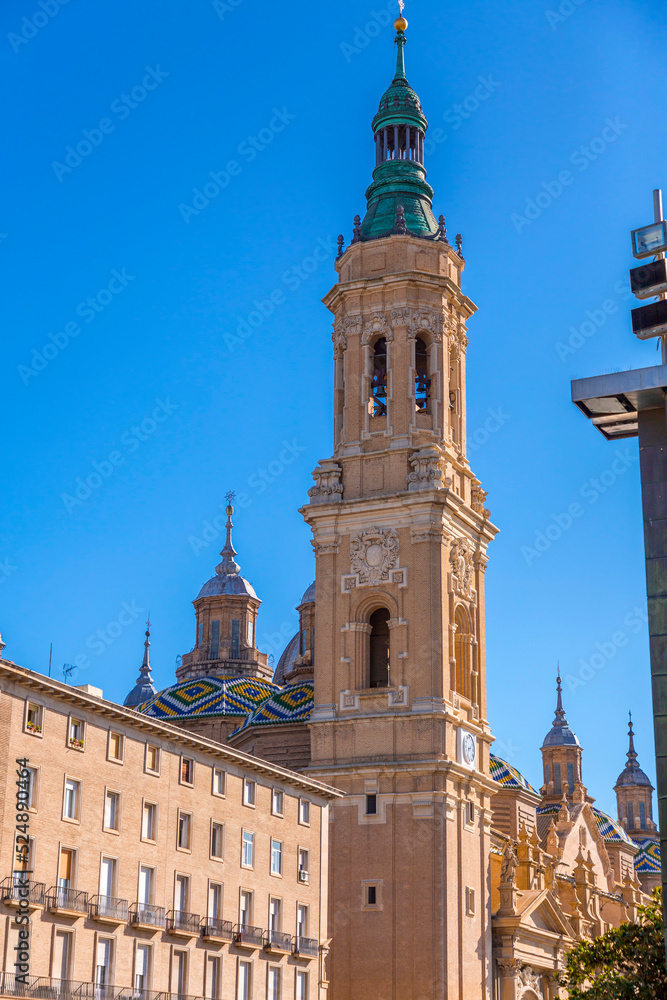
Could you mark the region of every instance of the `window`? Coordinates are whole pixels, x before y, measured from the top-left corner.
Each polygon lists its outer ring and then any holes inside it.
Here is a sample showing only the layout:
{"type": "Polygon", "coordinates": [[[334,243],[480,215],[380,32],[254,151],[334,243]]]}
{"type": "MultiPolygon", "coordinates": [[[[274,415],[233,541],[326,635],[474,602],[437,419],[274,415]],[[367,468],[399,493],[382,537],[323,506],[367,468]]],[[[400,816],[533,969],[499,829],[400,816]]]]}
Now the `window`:
{"type": "Polygon", "coordinates": [[[119,831],[120,794],[113,791],[107,790],[105,794],[104,819],[104,828],[108,831],[119,831]]]}
{"type": "Polygon", "coordinates": [[[99,937],[97,944],[95,978],[95,985],[100,988],[108,986],[112,981],[112,969],[111,969],[113,945],[113,939],[99,937]]]}
{"type": "Polygon", "coordinates": [[[269,932],[280,932],[282,925],[282,907],[281,900],[277,898],[271,897],[269,900],[269,932]]]}
{"type": "Polygon", "coordinates": [[[646,809],[645,804],[643,801],[639,803],[640,827],[642,830],[646,830],[646,809]]]}
{"type": "Polygon", "coordinates": [[[282,842],[272,839],[271,842],[271,875],[282,875],[282,842]]]}
{"type": "Polygon", "coordinates": [[[220,994],[221,972],[221,958],[217,956],[208,955],[206,967],[206,997],[210,1000],[219,1000],[220,994]]]}
{"type": "MultiPolygon", "coordinates": [[[[472,672],[471,655],[473,638],[468,613],[460,604],[456,609],[454,619],[455,626],[454,639],[455,667],[456,691],[466,699],[471,699],[471,678],[472,672]]],[[[464,569],[458,572],[460,576],[464,569]]]]}
{"type": "MultiPolygon", "coordinates": [[[[15,881],[22,879],[21,871],[34,872],[35,858],[35,838],[16,831],[14,839],[14,870],[15,881]]],[[[17,902],[19,898],[17,895],[17,902]]]]}
{"type": "Polygon", "coordinates": [[[223,860],[223,846],[224,826],[218,823],[212,822],[211,827],[210,855],[212,859],[223,860]]]}
{"type": "Polygon", "coordinates": [[[28,732],[41,735],[43,726],[43,707],[33,702],[27,702],[25,727],[28,732]]]}
{"type": "Polygon", "coordinates": [[[380,608],[372,613],[369,621],[371,628],[369,640],[370,653],[369,658],[370,667],[369,684],[371,688],[385,687],[389,686],[389,673],[390,667],[389,654],[390,650],[389,633],[389,623],[390,612],[385,608],[380,608]]]}
{"type": "Polygon", "coordinates": [[[573,794],[574,790],[574,764],[570,762],[567,764],[568,782],[568,788],[569,794],[573,794]]]}
{"type": "Polygon", "coordinates": [[[272,792],[272,814],[278,816],[284,816],[284,794],[281,790],[273,789],[272,792]]]}
{"type": "Polygon", "coordinates": [[[298,970],[296,972],[296,1000],[307,1000],[308,994],[308,974],[306,971],[298,970]]]}
{"type": "Polygon", "coordinates": [[[66,777],[64,790],[63,813],[63,819],[79,821],[80,816],[81,782],[66,777]]]}
{"type": "Polygon", "coordinates": [[[181,757],[180,768],[180,783],[189,785],[193,785],[194,781],[194,760],[185,757],[181,757]]]}
{"type": "Polygon", "coordinates": [[[177,994],[179,999],[187,996],[187,952],[174,950],[173,954],[172,973],[172,992],[177,994]]]}
{"type": "Polygon", "coordinates": [[[209,883],[208,900],[208,916],[209,920],[217,920],[222,919],[223,888],[221,884],[209,883]]]}
{"type": "Polygon", "coordinates": [[[267,1000],[280,1000],[281,993],[280,990],[280,967],[268,966],[267,985],[267,1000]]]}
{"type": "Polygon", "coordinates": [[[177,845],[179,849],[187,850],[191,850],[191,836],[192,818],[191,814],[179,811],[178,820],[177,845]]]}
{"type": "Polygon", "coordinates": [[[84,746],[84,737],[85,723],[81,720],[76,718],[70,717],[68,731],[68,743],[70,747],[83,750],[84,746]]]}
{"type": "Polygon", "coordinates": [[[108,857],[102,857],[100,868],[99,893],[101,897],[115,897],[117,880],[117,859],[108,857]]]}
{"type": "Polygon", "coordinates": [[[53,978],[67,982],[71,977],[72,935],[72,932],[63,930],[57,930],[55,935],[52,971],[53,978]]]}
{"type": "Polygon", "coordinates": [[[204,625],[201,621],[198,626],[198,633],[197,646],[201,646],[203,642],[203,633],[204,625]]]}
{"type": "Polygon", "coordinates": [[[299,799],[299,822],[303,825],[310,825],[310,802],[306,799],[299,799]]]}
{"type": "Polygon", "coordinates": [[[634,804],[631,802],[627,802],[627,821],[629,830],[634,830],[635,826],[634,809],[634,804]]]}
{"type": "Polygon", "coordinates": [[[375,343],[373,351],[373,363],[371,385],[371,393],[370,410],[371,416],[385,416],[387,412],[386,402],[387,398],[387,345],[386,338],[382,337],[375,343]]]}
{"type": "Polygon", "coordinates": [[[416,338],[415,343],[415,407],[417,412],[427,412],[428,408],[428,398],[431,381],[428,377],[428,354],[426,346],[424,342],[421,338],[416,338]]]}
{"type": "Polygon", "coordinates": [[[38,769],[29,766],[24,769],[27,775],[24,775],[26,782],[24,789],[26,793],[24,801],[27,809],[33,810],[37,810],[38,786],[38,769]]]}
{"type": "Polygon", "coordinates": [[[545,767],[545,782],[548,786],[550,779],[550,768],[548,764],[545,767]]]}
{"type": "Polygon", "coordinates": [[[212,794],[217,796],[224,797],[226,793],[226,774],[224,770],[216,768],[214,768],[212,772],[212,794]]]}
{"type": "Polygon", "coordinates": [[[157,840],[157,804],[143,801],[141,838],[144,840],[154,842],[157,840]]]}
{"type": "Polygon", "coordinates": [[[254,637],[254,624],[253,620],[249,617],[247,624],[247,642],[249,646],[253,647],[254,637]]]}
{"type": "Polygon", "coordinates": [[[151,946],[146,944],[138,944],[136,949],[135,964],[134,987],[135,991],[137,992],[149,989],[151,964],[151,946]]]}
{"type": "Polygon", "coordinates": [[[470,801],[466,801],[465,806],[465,821],[467,825],[473,825],[475,820],[475,812],[474,803],[470,801]]]}
{"type": "Polygon", "coordinates": [[[244,779],[243,790],[243,804],[245,805],[254,807],[256,800],[256,783],[253,781],[248,779],[244,779]]]}
{"type": "Polygon", "coordinates": [[[159,774],[160,770],[160,749],[154,745],[146,744],[145,770],[148,772],[154,774],[159,774]]]}
{"type": "Polygon", "coordinates": [[[212,621],[210,628],[210,636],[209,659],[214,660],[219,658],[220,638],[220,621],[212,621]]]}
{"type": "Polygon", "coordinates": [[[154,891],[155,877],[154,868],[142,865],[139,869],[138,898],[138,903],[148,905],[153,904],[154,898],[154,891]]]}
{"type": "Polygon", "coordinates": [[[189,908],[190,884],[190,878],[186,875],[177,874],[175,878],[174,899],[174,911],[181,913],[188,912],[189,908]]]}
{"type": "Polygon", "coordinates": [[[61,848],[59,861],[58,876],[58,887],[64,889],[68,889],[73,887],[75,871],[75,851],[67,848],[61,848]]]}
{"type": "Polygon", "coordinates": [[[230,649],[230,659],[240,659],[240,631],[241,621],[237,619],[232,619],[231,622],[230,649]]]}
{"type": "Polygon", "coordinates": [[[242,866],[252,868],[254,863],[254,834],[243,830],[242,837],[242,866]]]}
{"type": "Polygon", "coordinates": [[[466,915],[474,916],[475,912],[475,890],[470,887],[465,887],[465,901],[466,915]]]}
{"type": "Polygon", "coordinates": [[[298,854],[298,881],[306,883],[309,881],[309,854],[308,850],[300,849],[299,847],[298,854]]]}
{"type": "Polygon", "coordinates": [[[239,915],[239,924],[243,927],[247,927],[252,925],[253,913],[253,896],[251,891],[241,890],[240,894],[239,915]]]}
{"type": "Polygon", "coordinates": [[[368,885],[367,888],[367,906],[377,906],[377,887],[374,885],[368,885]]]}
{"type": "Polygon", "coordinates": [[[307,905],[301,904],[297,904],[297,939],[308,938],[309,922],[309,909],[307,905]]]}
{"type": "Polygon", "coordinates": [[[366,794],[366,815],[377,815],[377,794],[366,794]]]}
{"type": "Polygon", "coordinates": [[[250,1000],[251,994],[251,963],[246,961],[239,961],[238,967],[237,990],[237,1000],[250,1000]]]}
{"type": "Polygon", "coordinates": [[[122,762],[123,760],[124,748],[124,739],[122,735],[114,732],[110,732],[109,737],[108,756],[111,761],[122,762]]]}
{"type": "Polygon", "coordinates": [[[561,767],[560,763],[554,763],[554,791],[556,795],[560,796],[562,793],[562,788],[561,767]]]}

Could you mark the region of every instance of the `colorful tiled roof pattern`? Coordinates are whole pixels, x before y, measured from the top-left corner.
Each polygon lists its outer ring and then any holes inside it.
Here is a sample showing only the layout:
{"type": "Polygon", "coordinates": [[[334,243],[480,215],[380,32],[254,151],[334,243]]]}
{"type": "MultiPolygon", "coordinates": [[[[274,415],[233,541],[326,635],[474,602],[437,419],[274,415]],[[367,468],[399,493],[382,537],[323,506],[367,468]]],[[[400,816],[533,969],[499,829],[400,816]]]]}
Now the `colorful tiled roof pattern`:
{"type": "Polygon", "coordinates": [[[599,830],[604,840],[615,843],[624,842],[631,845],[633,842],[618,821],[617,822],[597,808],[591,807],[599,830]]]}
{"type": "Polygon", "coordinates": [[[136,709],[149,717],[168,720],[196,716],[247,716],[280,689],[274,684],[261,679],[237,677],[233,678],[222,678],[211,676],[186,680],[163,690],[136,709]]]}
{"type": "Polygon", "coordinates": [[[312,679],[284,687],[261,704],[245,721],[235,732],[239,732],[252,726],[267,726],[290,723],[305,722],[310,716],[313,708],[314,698],[314,684],[312,679]]]}
{"type": "Polygon", "coordinates": [[[659,875],[661,871],[661,855],[659,842],[654,841],[646,840],[637,842],[640,847],[639,852],[635,855],[634,862],[635,871],[641,875],[655,874],[659,875]]]}
{"type": "Polygon", "coordinates": [[[521,788],[529,791],[538,794],[536,791],[518,770],[500,758],[494,755],[490,755],[490,765],[491,777],[503,787],[512,788],[521,788]]]}

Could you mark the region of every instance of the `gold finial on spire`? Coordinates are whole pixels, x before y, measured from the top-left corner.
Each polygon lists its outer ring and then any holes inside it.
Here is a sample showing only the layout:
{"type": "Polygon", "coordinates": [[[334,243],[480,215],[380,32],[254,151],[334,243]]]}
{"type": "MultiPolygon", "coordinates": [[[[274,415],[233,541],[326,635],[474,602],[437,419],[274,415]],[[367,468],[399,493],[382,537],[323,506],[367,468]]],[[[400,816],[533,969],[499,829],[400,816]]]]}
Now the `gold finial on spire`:
{"type": "Polygon", "coordinates": [[[394,23],[395,30],[399,32],[403,32],[407,29],[408,25],[407,20],[403,16],[403,12],[405,5],[404,0],[399,0],[399,16],[394,23]]]}

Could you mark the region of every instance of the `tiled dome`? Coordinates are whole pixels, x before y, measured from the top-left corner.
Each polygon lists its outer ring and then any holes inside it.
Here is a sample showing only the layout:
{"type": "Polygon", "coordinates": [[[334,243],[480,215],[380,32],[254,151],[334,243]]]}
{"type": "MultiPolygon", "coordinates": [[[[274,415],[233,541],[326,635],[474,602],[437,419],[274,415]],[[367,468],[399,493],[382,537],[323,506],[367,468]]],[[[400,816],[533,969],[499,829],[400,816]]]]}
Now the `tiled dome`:
{"type": "Polygon", "coordinates": [[[274,683],[260,679],[240,677],[224,678],[208,676],[200,678],[186,680],[163,690],[137,709],[149,717],[166,720],[193,717],[231,716],[248,715],[280,689],[274,683]]]}
{"type": "Polygon", "coordinates": [[[647,839],[642,841],[637,841],[640,848],[634,859],[634,865],[636,873],[642,875],[655,874],[660,876],[661,870],[661,861],[660,842],[647,839]]]}
{"type": "Polygon", "coordinates": [[[491,777],[499,784],[504,787],[513,788],[522,788],[537,794],[536,791],[518,770],[497,756],[490,755],[490,765],[491,777]]]}
{"type": "Polygon", "coordinates": [[[314,682],[310,680],[285,687],[264,701],[245,721],[235,732],[240,732],[252,726],[270,726],[289,723],[303,722],[308,720],[312,712],[314,701],[314,682]]]}

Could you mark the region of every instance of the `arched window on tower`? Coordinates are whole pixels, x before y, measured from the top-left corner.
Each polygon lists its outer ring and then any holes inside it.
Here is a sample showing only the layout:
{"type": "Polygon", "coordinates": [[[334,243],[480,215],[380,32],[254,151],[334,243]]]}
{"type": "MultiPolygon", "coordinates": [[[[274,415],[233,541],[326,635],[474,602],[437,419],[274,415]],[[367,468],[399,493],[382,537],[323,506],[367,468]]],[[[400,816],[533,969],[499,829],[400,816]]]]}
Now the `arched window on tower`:
{"type": "Polygon", "coordinates": [[[389,656],[389,623],[390,612],[385,608],[380,608],[373,612],[370,617],[371,628],[369,658],[370,669],[369,686],[373,688],[389,686],[389,673],[390,669],[389,656]]]}
{"type": "Polygon", "coordinates": [[[417,338],[415,342],[415,404],[417,412],[428,412],[428,405],[429,393],[431,381],[428,377],[428,354],[426,346],[424,342],[421,338],[417,338]]]}
{"type": "Polygon", "coordinates": [[[382,337],[376,341],[373,350],[373,365],[371,394],[372,416],[385,416],[387,412],[386,400],[387,396],[387,345],[386,338],[382,337]]]}
{"type": "Polygon", "coordinates": [[[471,654],[472,637],[470,633],[470,627],[468,614],[460,604],[455,611],[455,622],[456,628],[454,637],[456,672],[456,689],[458,693],[467,699],[471,699],[471,675],[472,671],[471,654]]]}

